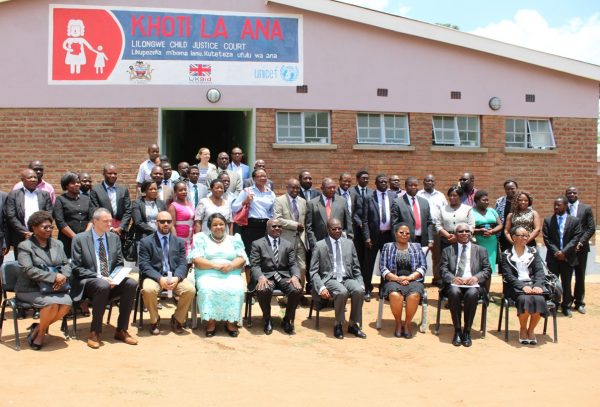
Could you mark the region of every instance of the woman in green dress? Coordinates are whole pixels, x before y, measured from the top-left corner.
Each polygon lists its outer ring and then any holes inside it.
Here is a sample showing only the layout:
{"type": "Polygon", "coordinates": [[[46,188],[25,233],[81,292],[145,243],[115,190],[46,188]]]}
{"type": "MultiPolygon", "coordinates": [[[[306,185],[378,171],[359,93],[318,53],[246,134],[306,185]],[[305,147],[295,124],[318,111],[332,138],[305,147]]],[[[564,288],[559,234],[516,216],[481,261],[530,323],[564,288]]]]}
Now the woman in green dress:
{"type": "Polygon", "coordinates": [[[498,214],[495,209],[489,207],[489,200],[488,193],[483,190],[478,190],[474,197],[475,206],[473,212],[475,223],[474,236],[477,244],[483,247],[487,250],[490,264],[493,272],[496,270],[496,261],[498,246],[497,234],[502,231],[503,226],[498,214]]]}

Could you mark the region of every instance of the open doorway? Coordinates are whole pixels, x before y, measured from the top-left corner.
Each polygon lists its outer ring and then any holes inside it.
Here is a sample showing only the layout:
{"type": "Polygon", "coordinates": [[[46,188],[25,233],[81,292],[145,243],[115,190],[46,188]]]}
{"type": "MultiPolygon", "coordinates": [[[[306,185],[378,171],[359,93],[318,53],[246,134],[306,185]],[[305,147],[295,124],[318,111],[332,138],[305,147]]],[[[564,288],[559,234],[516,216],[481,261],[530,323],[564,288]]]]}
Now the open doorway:
{"type": "Polygon", "coordinates": [[[186,110],[162,109],[162,144],[161,149],[169,158],[174,169],[178,162],[186,161],[191,164],[198,163],[195,157],[200,147],[207,147],[211,152],[211,162],[215,163],[219,152],[224,151],[229,153],[233,147],[238,146],[244,151],[246,164],[254,159],[254,139],[253,110],[186,110]]]}

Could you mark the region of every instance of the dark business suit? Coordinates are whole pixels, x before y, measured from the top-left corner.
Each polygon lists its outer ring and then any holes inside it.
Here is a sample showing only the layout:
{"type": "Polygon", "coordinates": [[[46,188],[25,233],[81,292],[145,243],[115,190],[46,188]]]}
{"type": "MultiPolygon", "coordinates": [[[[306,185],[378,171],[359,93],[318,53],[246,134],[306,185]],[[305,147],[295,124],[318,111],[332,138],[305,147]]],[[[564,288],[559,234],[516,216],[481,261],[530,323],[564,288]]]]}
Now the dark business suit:
{"type": "Polygon", "coordinates": [[[4,257],[3,250],[9,246],[8,239],[7,222],[4,214],[4,210],[6,199],[8,194],[6,192],[0,191],[0,266],[2,265],[4,257]]]}
{"type": "MultiPolygon", "coordinates": [[[[111,287],[107,281],[98,277],[97,263],[97,257],[94,244],[92,230],[77,234],[72,240],[72,263],[73,279],[71,295],[74,301],[79,301],[83,298],[91,298],[93,310],[90,330],[100,334],[102,329],[102,320],[106,307],[110,299],[120,295],[117,329],[126,330],[129,324],[129,317],[133,306],[137,284],[133,279],[127,277],[117,286],[111,287]]],[[[107,244],[106,250],[109,262],[109,273],[113,272],[116,267],[124,264],[120,240],[116,234],[106,232],[107,244]]]]}
{"type": "Polygon", "coordinates": [[[573,302],[571,283],[574,267],[578,265],[576,249],[577,244],[580,240],[581,230],[579,219],[571,215],[567,215],[564,228],[563,241],[563,248],[560,247],[560,237],[558,223],[556,215],[552,215],[544,219],[543,230],[543,236],[544,242],[547,248],[546,261],[549,270],[555,274],[560,276],[563,290],[562,306],[563,310],[569,308],[573,302]],[[560,261],[553,256],[560,250],[565,256],[565,261],[560,261]]]}
{"type": "Polygon", "coordinates": [[[306,200],[307,202],[317,197],[319,197],[322,195],[321,191],[317,190],[313,188],[310,188],[310,196],[308,199],[305,193],[303,188],[301,186],[300,190],[299,195],[300,196],[306,200]]]}
{"type": "Polygon", "coordinates": [[[356,212],[360,214],[362,225],[363,241],[370,240],[372,245],[371,249],[365,249],[365,254],[366,260],[361,267],[363,279],[364,280],[367,292],[371,292],[373,288],[372,283],[372,276],[378,251],[381,250],[384,244],[394,241],[393,231],[391,222],[392,204],[396,197],[396,193],[392,191],[385,191],[388,208],[387,213],[391,216],[387,219],[390,225],[390,230],[381,230],[380,225],[381,221],[379,208],[379,204],[381,200],[381,191],[375,190],[369,196],[359,200],[359,204],[356,212]]]}
{"type": "Polygon", "coordinates": [[[115,183],[117,208],[116,213],[113,210],[109,196],[104,186],[104,181],[94,186],[90,192],[90,198],[91,204],[94,210],[101,207],[106,209],[111,213],[112,217],[120,222],[120,226],[123,231],[127,232],[129,228],[129,223],[131,219],[131,207],[130,196],[127,188],[121,186],[115,183]]]}
{"type": "MultiPolygon", "coordinates": [[[[159,233],[154,233],[143,238],[139,243],[139,253],[138,260],[144,303],[150,314],[151,323],[156,323],[158,316],[158,302],[157,297],[161,290],[159,282],[162,277],[167,277],[167,273],[164,268],[164,256],[159,233]]],[[[182,324],[186,321],[187,314],[196,292],[194,284],[186,279],[188,272],[185,244],[184,240],[170,233],[168,237],[168,264],[173,278],[177,278],[179,282],[173,292],[179,298],[174,315],[178,322],[182,324]]]]}
{"type": "Polygon", "coordinates": [[[575,216],[579,219],[582,233],[579,238],[579,243],[583,244],[580,250],[576,252],[578,263],[575,267],[574,303],[575,307],[585,306],[584,298],[585,296],[585,279],[588,254],[590,251],[590,247],[589,242],[595,232],[595,222],[591,206],[584,204],[578,200],[577,212],[575,216]]]}
{"type": "MultiPolygon", "coordinates": [[[[363,196],[361,194],[360,188],[357,184],[356,186],[349,188],[349,190],[353,196],[353,201],[352,222],[354,235],[353,236],[353,240],[361,268],[364,269],[368,266],[368,254],[365,247],[362,219],[363,196]]],[[[366,187],[364,196],[367,197],[372,196],[373,189],[366,187]]]]}
{"type": "MultiPolygon", "coordinates": [[[[318,241],[328,236],[327,224],[328,220],[326,209],[326,205],[323,201],[323,197],[321,196],[312,200],[307,203],[306,225],[306,232],[311,250],[315,247],[318,241]]],[[[331,205],[330,219],[337,219],[341,222],[342,228],[348,238],[352,239],[353,233],[352,224],[346,201],[333,195],[331,205]]]]}
{"type": "Polygon", "coordinates": [[[454,327],[456,332],[461,332],[461,301],[464,302],[464,330],[469,333],[477,309],[478,301],[482,293],[484,293],[486,284],[491,276],[491,270],[486,249],[473,243],[470,243],[470,271],[472,276],[477,277],[478,281],[479,287],[475,288],[461,288],[450,285],[458,272],[458,243],[443,249],[440,264],[440,273],[442,281],[444,285],[443,292],[448,299],[448,303],[454,327]]]}
{"type": "Polygon", "coordinates": [[[422,247],[428,246],[429,242],[434,240],[434,228],[429,203],[426,199],[416,196],[415,197],[419,207],[419,214],[421,222],[421,236],[415,236],[415,220],[412,208],[412,197],[405,193],[404,195],[395,199],[392,208],[392,228],[395,229],[396,225],[403,223],[408,224],[410,231],[410,241],[421,244],[422,247]]]}
{"type": "MultiPolygon", "coordinates": [[[[30,231],[25,223],[25,210],[24,187],[12,191],[7,195],[4,207],[4,214],[6,218],[8,228],[9,243],[13,246],[15,257],[18,257],[18,246],[25,238],[24,234],[30,231]]],[[[47,211],[52,214],[52,205],[50,196],[48,192],[41,190],[36,190],[33,192],[37,195],[38,201],[38,206],[39,210],[47,211]]]]}
{"type": "Polygon", "coordinates": [[[365,288],[356,251],[353,242],[349,239],[340,237],[339,241],[345,275],[342,282],[338,282],[334,276],[334,260],[333,249],[329,236],[318,242],[314,248],[310,268],[310,273],[313,284],[312,293],[314,302],[322,300],[319,294],[324,286],[333,298],[336,324],[343,324],[345,320],[345,307],[347,299],[351,298],[350,322],[362,324],[362,309],[365,288]]]}
{"type": "Polygon", "coordinates": [[[252,276],[251,281],[248,287],[248,291],[254,291],[259,278],[264,276],[269,282],[264,290],[256,290],[256,294],[263,314],[263,318],[267,320],[271,318],[271,304],[272,293],[274,289],[280,289],[288,298],[286,307],[285,318],[289,321],[294,321],[296,309],[300,301],[302,290],[296,288],[291,284],[290,279],[295,275],[300,283],[300,272],[296,262],[296,256],[292,244],[288,241],[278,237],[278,258],[275,258],[270,238],[266,236],[253,242],[250,256],[250,260],[252,276]]]}
{"type": "MultiPolygon", "coordinates": [[[[145,237],[155,233],[156,230],[150,226],[147,222],[145,199],[141,198],[133,202],[132,209],[132,215],[134,231],[134,239],[138,241],[145,237]]],[[[165,202],[159,199],[155,200],[158,212],[164,211],[168,210],[167,209],[165,202]]]]}

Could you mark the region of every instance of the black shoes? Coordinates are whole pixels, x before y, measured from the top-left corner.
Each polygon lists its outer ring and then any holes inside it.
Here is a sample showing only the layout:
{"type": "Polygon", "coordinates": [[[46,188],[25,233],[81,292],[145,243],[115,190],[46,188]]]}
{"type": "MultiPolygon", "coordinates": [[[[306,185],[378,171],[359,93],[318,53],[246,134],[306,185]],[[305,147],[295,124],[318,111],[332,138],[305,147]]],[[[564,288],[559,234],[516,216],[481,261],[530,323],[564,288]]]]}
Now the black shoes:
{"type": "Polygon", "coordinates": [[[371,293],[367,291],[364,295],[364,301],[366,302],[370,302],[371,298],[371,293]]]}
{"type": "Polygon", "coordinates": [[[470,332],[466,331],[464,331],[462,337],[462,345],[466,347],[470,347],[472,345],[472,341],[470,336],[470,332]]]}
{"type": "Polygon", "coordinates": [[[586,309],[584,305],[579,305],[581,306],[576,307],[577,312],[579,312],[581,314],[586,314],[586,309]]]}
{"type": "Polygon", "coordinates": [[[282,323],[282,328],[286,334],[291,335],[295,334],[294,330],[294,326],[292,322],[285,318],[283,318],[282,323]]]}
{"type": "Polygon", "coordinates": [[[334,326],[334,337],[338,339],[343,339],[344,337],[344,336],[341,323],[334,326]]]}
{"type": "Polygon", "coordinates": [[[238,337],[239,333],[239,330],[236,328],[235,328],[232,330],[230,330],[226,322],[225,329],[225,330],[231,338],[232,336],[233,338],[238,337]]]}
{"type": "Polygon", "coordinates": [[[263,329],[265,334],[270,336],[273,330],[271,323],[271,319],[269,318],[264,320],[264,327],[263,329]]]}
{"type": "Polygon", "coordinates": [[[564,316],[571,318],[572,316],[572,312],[568,307],[564,307],[566,308],[563,308],[562,312],[564,316]]]}
{"type": "Polygon", "coordinates": [[[348,333],[354,334],[355,336],[360,338],[362,339],[366,339],[366,334],[362,331],[358,325],[356,323],[348,327],[348,333]]]}
{"type": "Polygon", "coordinates": [[[455,332],[455,333],[452,340],[452,344],[455,346],[461,346],[462,342],[462,340],[460,332],[455,332]]]}

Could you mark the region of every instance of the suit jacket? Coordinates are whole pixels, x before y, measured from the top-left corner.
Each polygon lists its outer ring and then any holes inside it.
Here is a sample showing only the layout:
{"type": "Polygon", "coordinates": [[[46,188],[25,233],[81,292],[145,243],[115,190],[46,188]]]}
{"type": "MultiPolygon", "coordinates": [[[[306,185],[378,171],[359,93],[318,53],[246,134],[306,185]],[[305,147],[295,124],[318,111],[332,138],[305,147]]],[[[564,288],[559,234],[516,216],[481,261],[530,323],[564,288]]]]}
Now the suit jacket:
{"type": "MultiPolygon", "coordinates": [[[[145,278],[149,278],[157,282],[163,277],[163,264],[164,256],[162,250],[162,245],[158,233],[154,233],[145,237],[140,241],[138,258],[140,274],[140,281],[145,278]]],[[[185,244],[184,240],[176,236],[171,234],[169,238],[169,266],[173,276],[179,278],[180,281],[186,278],[188,273],[185,244]]]]}
{"type": "MultiPolygon", "coordinates": [[[[155,233],[155,229],[150,226],[147,222],[146,209],[145,200],[141,198],[134,201],[132,207],[132,213],[134,232],[134,240],[140,240],[145,237],[155,233]]],[[[164,211],[168,210],[165,202],[157,198],[156,203],[158,212],[164,211]]]]}
{"type": "MultiPolygon", "coordinates": [[[[25,215],[25,209],[24,192],[23,188],[13,190],[7,195],[4,209],[4,213],[8,225],[9,239],[10,243],[13,247],[17,247],[19,243],[24,240],[24,233],[30,232],[24,221],[25,215]]],[[[50,196],[48,192],[41,190],[35,190],[34,192],[38,198],[38,202],[39,210],[43,210],[52,213],[52,206],[50,196]]]]}
{"type": "MultiPolygon", "coordinates": [[[[518,279],[518,271],[516,262],[512,259],[512,250],[505,250],[502,254],[502,260],[501,264],[503,281],[515,291],[519,291],[522,292],[525,285],[523,281],[518,279]]],[[[533,284],[531,285],[534,287],[544,288],[545,276],[544,269],[541,258],[535,248],[526,246],[525,250],[531,254],[528,264],[529,276],[533,284]]]]}
{"type": "MultiPolygon", "coordinates": [[[[567,263],[571,266],[576,266],[578,263],[576,253],[576,244],[580,241],[581,231],[580,223],[578,218],[567,214],[564,230],[563,241],[563,247],[562,252],[565,254],[567,263]]],[[[547,248],[546,261],[549,267],[556,265],[559,261],[553,256],[556,252],[561,251],[560,246],[560,238],[557,218],[556,215],[545,217],[542,231],[544,242],[547,248]]]]}
{"type": "Polygon", "coordinates": [[[421,223],[421,236],[419,241],[416,240],[415,233],[415,221],[412,206],[412,197],[408,197],[408,193],[395,199],[392,208],[392,228],[401,223],[406,223],[409,227],[411,235],[411,242],[416,242],[421,244],[421,246],[427,246],[429,242],[434,240],[434,227],[429,202],[424,198],[417,196],[415,197],[419,206],[419,212],[421,223]]]}
{"type": "Polygon", "coordinates": [[[261,275],[271,280],[276,272],[287,278],[295,276],[300,280],[300,272],[295,260],[295,253],[293,245],[285,239],[279,239],[278,258],[275,258],[269,238],[266,236],[253,242],[250,257],[250,261],[252,277],[248,288],[249,292],[254,290],[261,275]]]}
{"type": "MultiPolygon", "coordinates": [[[[313,250],[310,267],[310,275],[314,290],[318,293],[328,280],[333,278],[334,266],[333,247],[328,236],[322,240],[318,241],[313,250]]],[[[343,264],[347,277],[350,276],[357,281],[360,285],[364,287],[364,282],[362,277],[360,265],[355,247],[352,240],[341,237],[339,240],[341,244],[341,249],[343,264]]]]}
{"type": "MultiPolygon", "coordinates": [[[[473,276],[478,278],[480,287],[485,287],[487,281],[491,276],[491,270],[489,262],[487,250],[484,248],[471,242],[470,271],[473,276]]],[[[440,264],[440,273],[442,280],[446,286],[450,285],[456,275],[458,263],[458,244],[453,244],[453,245],[446,247],[442,252],[440,264]]]]}
{"type": "Polygon", "coordinates": [[[579,241],[583,246],[582,250],[589,252],[590,248],[589,241],[595,233],[595,229],[596,227],[591,206],[584,204],[580,201],[578,202],[576,217],[579,219],[582,232],[579,241]]]}
{"type": "Polygon", "coordinates": [[[230,185],[228,190],[237,196],[242,191],[243,187],[243,183],[238,171],[224,170],[217,168],[215,169],[210,169],[207,174],[206,181],[206,186],[210,189],[210,184],[213,180],[218,178],[218,177],[222,172],[226,171],[230,178],[230,185]]]}
{"type": "Polygon", "coordinates": [[[33,292],[40,291],[38,282],[54,283],[55,279],[55,273],[49,270],[44,266],[61,266],[60,273],[69,278],[71,275],[71,267],[64,251],[62,242],[53,238],[49,239],[50,249],[46,251],[30,238],[20,243],[18,249],[18,261],[21,268],[15,288],[15,292],[33,292]]]}
{"type": "MultiPolygon", "coordinates": [[[[307,202],[306,231],[311,249],[315,247],[318,241],[323,239],[328,236],[326,207],[321,196],[307,202]]],[[[353,230],[350,215],[345,200],[338,198],[336,199],[334,194],[331,205],[331,218],[336,218],[341,221],[342,227],[348,238],[352,239],[353,235],[353,230]]]]}
{"type": "Polygon", "coordinates": [[[168,205],[173,201],[174,197],[174,192],[172,188],[166,185],[161,185],[161,186],[158,192],[159,193],[158,198],[158,199],[163,201],[164,202],[168,205]]]}
{"type": "Polygon", "coordinates": [[[117,210],[115,214],[113,211],[112,206],[106,190],[104,187],[104,183],[100,183],[95,185],[90,192],[90,198],[91,204],[94,210],[101,207],[107,209],[111,214],[113,218],[119,220],[121,223],[120,227],[124,231],[128,231],[131,217],[131,204],[128,189],[117,184],[114,185],[116,192],[117,210]]]}
{"type": "MultiPolygon", "coordinates": [[[[352,220],[354,236],[355,240],[357,239],[362,242],[364,239],[363,222],[362,224],[363,214],[364,200],[361,194],[358,185],[350,188],[349,189],[353,197],[353,203],[352,220]]],[[[366,187],[365,197],[372,196],[374,190],[368,187],[366,187]]]]}
{"type": "MultiPolygon", "coordinates": [[[[351,215],[353,219],[353,227],[357,226],[354,222],[354,215],[357,202],[357,197],[359,197],[354,188],[349,188],[347,192],[350,196],[350,206],[349,210],[351,215]]],[[[339,186],[336,190],[336,194],[344,199],[345,199],[342,194],[342,190],[339,186]]]]}
{"type": "MultiPolygon", "coordinates": [[[[93,278],[97,278],[98,271],[94,244],[92,230],[76,234],[72,241],[72,256],[71,263],[73,274],[71,296],[75,301],[81,300],[86,281],[93,278]]],[[[117,267],[124,265],[124,261],[119,237],[113,233],[107,233],[107,251],[109,262],[109,274],[117,267]]]]}
{"type": "Polygon", "coordinates": [[[308,248],[308,243],[306,235],[306,228],[301,232],[297,231],[298,223],[306,225],[307,204],[305,200],[299,196],[296,199],[299,215],[299,222],[295,221],[288,194],[286,193],[276,198],[274,205],[274,217],[280,221],[283,227],[281,237],[291,243],[295,247],[296,238],[299,237],[307,250],[308,248]]]}
{"type": "MultiPolygon", "coordinates": [[[[376,248],[379,245],[380,229],[379,199],[381,199],[381,195],[378,190],[377,193],[373,193],[365,198],[359,200],[360,209],[356,210],[361,214],[362,230],[364,241],[371,239],[376,248]]],[[[387,199],[390,206],[390,227],[392,224],[392,204],[396,197],[396,193],[392,191],[386,191],[387,199]]]]}
{"type": "MultiPolygon", "coordinates": [[[[322,195],[321,191],[311,187],[310,190],[310,200],[311,200],[322,195]]],[[[302,188],[300,188],[299,196],[308,201],[309,201],[306,197],[302,188]]]]}
{"type": "MultiPolygon", "coordinates": [[[[5,215],[4,210],[6,199],[8,195],[6,192],[0,191],[0,250],[8,246],[8,238],[7,223],[5,215]]],[[[3,256],[0,252],[0,258],[3,256]]]]}

